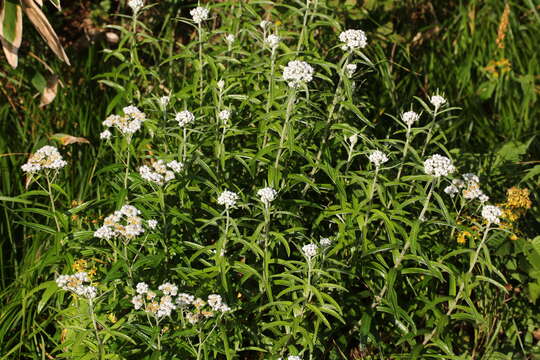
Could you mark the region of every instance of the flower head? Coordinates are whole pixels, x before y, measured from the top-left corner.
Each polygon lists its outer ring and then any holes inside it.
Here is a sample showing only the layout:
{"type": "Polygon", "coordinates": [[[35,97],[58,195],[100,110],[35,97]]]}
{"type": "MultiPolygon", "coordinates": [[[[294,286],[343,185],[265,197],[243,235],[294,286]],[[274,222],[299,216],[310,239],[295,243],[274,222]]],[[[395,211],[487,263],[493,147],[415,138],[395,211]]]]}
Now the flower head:
{"type": "Polygon", "coordinates": [[[226,123],[230,118],[231,114],[232,113],[228,110],[223,110],[219,112],[218,117],[218,118],[226,123]]]}
{"type": "Polygon", "coordinates": [[[35,152],[28,160],[25,164],[20,167],[24,172],[31,173],[35,173],[43,169],[47,169],[56,170],[60,169],[67,165],[67,162],[63,160],[61,155],[56,147],[46,145],[35,152]]]}
{"type": "Polygon", "coordinates": [[[402,119],[405,124],[410,128],[413,124],[419,120],[419,114],[413,111],[408,111],[402,114],[402,119]]]}
{"type": "Polygon", "coordinates": [[[152,219],[147,221],[147,224],[150,229],[156,229],[157,225],[158,225],[158,221],[156,220],[152,219]]]}
{"type": "Polygon", "coordinates": [[[219,205],[223,205],[228,209],[235,206],[236,203],[238,199],[238,195],[236,193],[226,190],[220,194],[220,195],[217,200],[217,201],[219,205]]]}
{"type": "Polygon", "coordinates": [[[274,34],[271,34],[267,36],[264,41],[266,45],[272,49],[274,49],[278,47],[280,40],[281,40],[279,36],[274,34]]]}
{"type": "Polygon", "coordinates": [[[149,288],[148,284],[147,284],[144,282],[139,282],[136,286],[136,292],[140,295],[146,294],[148,292],[149,288]]]}
{"type": "Polygon", "coordinates": [[[353,50],[359,48],[364,48],[367,44],[367,38],[363,30],[352,30],[350,29],[340,33],[339,40],[344,43],[342,49],[346,51],[349,50],[353,50]]]}
{"type": "Polygon", "coordinates": [[[458,192],[459,194],[459,189],[454,185],[453,184],[448,186],[444,189],[444,192],[450,196],[450,197],[454,197],[458,192]]]}
{"type": "Polygon", "coordinates": [[[357,64],[347,64],[345,70],[345,72],[348,78],[352,78],[357,69],[357,64]]]}
{"type": "Polygon", "coordinates": [[[490,224],[493,223],[498,224],[500,223],[500,219],[499,219],[502,215],[502,211],[499,207],[491,205],[484,205],[481,212],[482,217],[490,224]]]}
{"type": "Polygon", "coordinates": [[[260,27],[264,30],[269,26],[271,25],[271,22],[266,20],[262,20],[259,24],[260,27]]]}
{"type": "Polygon", "coordinates": [[[122,237],[126,239],[132,239],[145,232],[142,223],[142,219],[139,217],[140,211],[132,205],[124,205],[121,209],[106,217],[103,226],[94,232],[95,237],[109,240],[113,238],[122,237]]]}
{"type": "Polygon", "coordinates": [[[448,158],[444,156],[438,155],[440,154],[436,154],[424,161],[424,170],[426,174],[436,177],[447,176],[455,171],[455,167],[453,166],[452,161],[448,158]]]}
{"type": "Polygon", "coordinates": [[[170,96],[161,96],[158,101],[160,106],[164,109],[167,107],[170,101],[170,96]]]}
{"type": "Polygon", "coordinates": [[[129,0],[128,3],[128,5],[132,10],[134,14],[138,13],[140,10],[144,5],[144,4],[143,0],[129,0]]]}
{"type": "Polygon", "coordinates": [[[102,124],[108,128],[113,127],[117,128],[122,134],[126,136],[130,136],[140,129],[142,124],[146,119],[145,113],[141,112],[137,107],[130,105],[131,106],[124,107],[123,110],[124,115],[111,115],[104,120],[102,124]]]}
{"type": "Polygon", "coordinates": [[[383,164],[387,162],[388,161],[388,157],[382,151],[376,150],[369,155],[369,160],[378,168],[383,164]]]}
{"type": "Polygon", "coordinates": [[[260,198],[261,202],[262,202],[266,205],[268,205],[273,201],[275,200],[277,193],[277,191],[270,187],[266,187],[259,190],[258,190],[257,194],[260,198]]]}
{"type": "Polygon", "coordinates": [[[166,163],[161,159],[156,161],[150,166],[144,165],[139,168],[139,173],[143,179],[148,181],[153,182],[159,185],[163,185],[168,182],[174,179],[176,174],[180,173],[183,168],[184,164],[175,160],[166,163]]]}
{"type": "Polygon", "coordinates": [[[177,295],[178,287],[172,283],[166,282],[158,287],[158,290],[162,291],[164,295],[168,295],[175,296],[177,295]]]}
{"type": "Polygon", "coordinates": [[[199,24],[208,19],[209,15],[209,10],[206,8],[200,7],[196,7],[190,11],[190,15],[191,15],[194,22],[194,23],[199,24]]]}
{"type": "Polygon", "coordinates": [[[109,130],[106,130],[100,133],[100,139],[103,140],[107,140],[111,138],[112,134],[109,130]]]}
{"type": "Polygon", "coordinates": [[[330,238],[324,237],[325,238],[321,238],[319,242],[322,247],[328,247],[332,244],[332,240],[330,238]]]}
{"type": "Polygon", "coordinates": [[[295,61],[289,61],[283,72],[283,77],[285,81],[287,81],[289,86],[293,88],[298,88],[302,84],[309,83],[313,78],[313,74],[314,70],[309,64],[303,61],[293,60],[295,61]]]}
{"type": "Polygon", "coordinates": [[[318,248],[316,244],[310,243],[311,244],[307,244],[302,247],[302,250],[305,256],[309,259],[310,259],[318,254],[317,253],[318,248]]]}
{"type": "Polygon", "coordinates": [[[440,95],[435,95],[431,96],[429,100],[430,100],[431,104],[435,107],[435,110],[437,110],[443,105],[446,103],[446,99],[440,95]]]}
{"type": "Polygon", "coordinates": [[[88,299],[94,299],[97,295],[97,288],[93,286],[89,285],[85,285],[85,283],[89,283],[91,280],[86,272],[79,272],[72,275],[60,275],[56,280],[57,285],[65,291],[69,291],[79,296],[84,297],[88,299]]]}
{"type": "Polygon", "coordinates": [[[235,41],[235,36],[232,34],[228,34],[225,36],[225,40],[229,46],[233,44],[232,43],[235,41]]]}
{"type": "Polygon", "coordinates": [[[185,110],[175,114],[175,119],[178,123],[180,127],[183,127],[193,122],[195,119],[194,114],[187,110],[185,110]]]}

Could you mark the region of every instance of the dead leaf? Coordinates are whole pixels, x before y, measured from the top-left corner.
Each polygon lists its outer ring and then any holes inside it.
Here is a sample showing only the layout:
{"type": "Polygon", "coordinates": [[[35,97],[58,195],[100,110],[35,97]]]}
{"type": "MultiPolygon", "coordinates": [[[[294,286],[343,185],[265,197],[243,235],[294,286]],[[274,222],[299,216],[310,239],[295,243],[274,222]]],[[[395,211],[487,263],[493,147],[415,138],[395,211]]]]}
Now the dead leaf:
{"type": "Polygon", "coordinates": [[[71,135],[60,133],[51,136],[52,139],[60,142],[64,146],[76,143],[81,143],[90,144],[90,141],[85,138],[81,137],[76,137],[71,135]]]}
{"type": "Polygon", "coordinates": [[[39,107],[43,107],[51,103],[55,98],[56,97],[59,80],[59,79],[58,75],[54,74],[53,74],[48,78],[47,82],[47,86],[44,89],[42,94],[40,103],[39,107]]]}
{"type": "Polygon", "coordinates": [[[42,37],[57,56],[69,65],[70,63],[57,35],[39,6],[32,0],[20,0],[24,11],[42,37]]]}
{"type": "Polygon", "coordinates": [[[0,11],[0,38],[5,55],[9,64],[14,68],[16,68],[18,64],[18,53],[22,39],[22,32],[23,28],[22,23],[22,10],[20,4],[8,0],[4,0],[2,9],[0,11]]]}

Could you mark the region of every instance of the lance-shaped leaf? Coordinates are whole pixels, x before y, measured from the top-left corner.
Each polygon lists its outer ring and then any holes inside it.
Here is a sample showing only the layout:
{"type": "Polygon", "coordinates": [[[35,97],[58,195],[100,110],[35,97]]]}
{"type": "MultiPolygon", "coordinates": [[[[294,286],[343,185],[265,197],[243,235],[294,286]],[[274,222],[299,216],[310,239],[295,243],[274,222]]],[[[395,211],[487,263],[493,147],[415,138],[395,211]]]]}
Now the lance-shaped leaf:
{"type": "Polygon", "coordinates": [[[69,65],[70,63],[68,58],[59,40],[57,35],[44,14],[38,5],[32,0],[20,0],[24,11],[37,30],[53,51],[58,57],[69,65]]]}
{"type": "Polygon", "coordinates": [[[20,5],[14,0],[4,0],[2,9],[0,11],[0,38],[5,55],[9,64],[14,68],[16,68],[18,64],[18,52],[22,39],[22,10],[20,5]]]}

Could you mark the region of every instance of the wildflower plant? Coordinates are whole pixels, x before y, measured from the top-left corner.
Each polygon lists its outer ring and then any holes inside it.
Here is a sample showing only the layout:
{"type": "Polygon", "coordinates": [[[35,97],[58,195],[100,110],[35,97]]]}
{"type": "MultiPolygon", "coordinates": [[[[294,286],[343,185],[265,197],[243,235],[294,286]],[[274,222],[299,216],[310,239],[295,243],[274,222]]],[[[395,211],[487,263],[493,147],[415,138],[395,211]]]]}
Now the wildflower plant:
{"type": "MultiPolygon", "coordinates": [[[[140,1],[129,1],[113,30],[118,31],[121,42],[102,51],[108,70],[94,78],[108,90],[110,103],[96,105],[95,122],[79,128],[91,141],[87,148],[40,149],[20,170],[20,174],[51,177],[49,187],[0,200],[16,204],[4,213],[36,248],[33,258],[17,253],[25,262],[44,261],[43,273],[23,272],[17,263],[24,299],[34,319],[49,317],[38,329],[18,333],[24,336],[36,332],[19,356],[86,358],[221,359],[251,358],[290,359],[481,357],[497,356],[482,347],[497,343],[498,349],[517,348],[518,338],[527,344],[522,317],[509,340],[497,329],[510,328],[511,320],[499,310],[513,299],[506,287],[511,282],[516,286],[526,275],[513,255],[535,260],[536,243],[526,238],[520,222],[530,221],[525,212],[535,211],[534,192],[515,187],[505,197],[497,183],[505,174],[491,172],[490,161],[461,152],[449,135],[458,122],[459,109],[448,106],[463,100],[433,90],[438,78],[429,77],[421,90],[412,82],[396,80],[407,68],[407,74],[424,73],[393,54],[383,30],[373,37],[358,28],[337,32],[346,23],[327,2],[309,0],[272,6],[256,2],[200,2],[188,8],[157,6],[140,1]],[[44,196],[48,190],[59,230],[51,229],[42,218],[51,216],[47,206],[30,198],[44,196]],[[73,265],[74,275],[58,275],[62,263],[73,265]],[[77,259],[83,256],[94,264],[94,272],[77,259]],[[175,8],[166,18],[155,16],[164,8],[175,8]],[[55,279],[30,289],[27,282],[55,279]],[[408,99],[404,89],[425,96],[408,99]],[[60,154],[69,154],[69,167],[60,154]],[[62,204],[62,211],[54,211],[54,204],[62,204]],[[523,238],[506,241],[512,234],[523,238]]],[[[13,321],[8,301],[5,316],[13,321]]]]}

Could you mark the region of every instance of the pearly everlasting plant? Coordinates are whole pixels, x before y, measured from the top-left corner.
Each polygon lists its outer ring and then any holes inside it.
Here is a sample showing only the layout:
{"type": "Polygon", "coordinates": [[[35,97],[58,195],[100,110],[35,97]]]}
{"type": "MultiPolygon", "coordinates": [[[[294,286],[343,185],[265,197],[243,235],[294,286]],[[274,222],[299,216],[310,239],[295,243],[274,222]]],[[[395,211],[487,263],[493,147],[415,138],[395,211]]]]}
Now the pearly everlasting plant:
{"type": "Polygon", "coordinates": [[[484,205],[481,212],[482,217],[485,219],[488,224],[499,224],[500,222],[500,218],[502,215],[502,211],[498,206],[488,205],[484,205]]]}
{"type": "Polygon", "coordinates": [[[289,61],[283,72],[283,79],[288,82],[289,87],[294,88],[299,88],[302,84],[306,84],[313,80],[313,76],[314,70],[307,62],[295,60],[296,61],[289,61]]]}
{"type": "Polygon", "coordinates": [[[163,185],[168,182],[174,179],[176,174],[180,173],[183,168],[183,163],[179,162],[175,160],[168,162],[166,162],[160,159],[156,161],[150,166],[144,165],[139,168],[139,173],[143,179],[155,183],[159,185],[163,185]]]}
{"type": "Polygon", "coordinates": [[[446,99],[443,97],[439,95],[435,95],[431,96],[429,100],[430,100],[431,104],[434,106],[436,111],[443,105],[446,103],[446,99]]]}
{"type": "Polygon", "coordinates": [[[142,124],[146,119],[145,113],[141,112],[137,107],[130,105],[131,106],[124,107],[123,110],[124,115],[110,115],[103,123],[104,126],[108,128],[115,128],[119,130],[121,134],[129,138],[136,132],[140,129],[142,124]]]}
{"type": "Polygon", "coordinates": [[[184,127],[189,124],[193,123],[195,119],[194,114],[187,110],[185,110],[175,114],[175,119],[178,123],[180,127],[184,127]]]}
{"type": "Polygon", "coordinates": [[[31,155],[27,162],[21,166],[22,171],[28,173],[36,173],[42,170],[58,170],[66,166],[67,162],[63,160],[63,159],[57,148],[52,146],[44,146],[31,155]]]}
{"type": "Polygon", "coordinates": [[[277,193],[277,191],[270,187],[266,187],[259,190],[258,190],[257,194],[260,198],[261,202],[262,202],[266,205],[268,205],[273,201],[275,200],[277,193]]]}
{"type": "Polygon", "coordinates": [[[369,160],[377,167],[375,168],[379,168],[380,166],[388,161],[388,157],[382,151],[376,150],[369,155],[369,160]]]}
{"type": "Polygon", "coordinates": [[[450,159],[444,156],[438,155],[440,154],[436,154],[424,161],[424,170],[426,174],[436,177],[447,176],[451,174],[456,170],[452,163],[450,159]]]}
{"type": "Polygon", "coordinates": [[[302,249],[303,254],[309,259],[317,255],[317,251],[318,249],[317,245],[311,243],[303,246],[302,249]]]}
{"type": "Polygon", "coordinates": [[[340,33],[339,40],[343,43],[342,49],[346,51],[348,50],[352,50],[366,47],[367,43],[367,38],[363,30],[354,30],[350,29],[340,33]]]}
{"type": "Polygon", "coordinates": [[[225,206],[227,210],[228,209],[235,206],[236,203],[238,199],[238,195],[236,193],[226,190],[220,194],[220,195],[217,200],[218,204],[225,206]]]}
{"type": "Polygon", "coordinates": [[[90,284],[91,280],[86,272],[79,272],[72,275],[63,275],[59,276],[56,280],[57,285],[65,291],[69,291],[79,296],[89,299],[94,299],[97,295],[97,288],[94,286],[84,284],[89,282],[90,284]]]}
{"type": "Polygon", "coordinates": [[[207,8],[201,7],[196,7],[190,11],[190,14],[195,24],[201,24],[201,23],[209,18],[209,11],[207,8]]]}
{"type": "Polygon", "coordinates": [[[98,229],[94,232],[94,237],[109,240],[113,238],[121,237],[130,240],[144,233],[143,220],[139,217],[140,211],[132,205],[124,205],[121,209],[106,217],[104,220],[103,226],[98,229]]]}
{"type": "Polygon", "coordinates": [[[142,0],[129,0],[128,3],[128,5],[132,10],[134,14],[138,13],[142,8],[144,5],[144,1],[142,0]]]}
{"type": "Polygon", "coordinates": [[[271,34],[267,36],[264,41],[267,46],[273,50],[278,47],[280,40],[281,40],[279,36],[274,34],[271,34]]]}
{"type": "Polygon", "coordinates": [[[413,111],[408,111],[402,114],[402,119],[403,121],[407,126],[409,129],[415,123],[419,120],[419,114],[413,111]]]}

